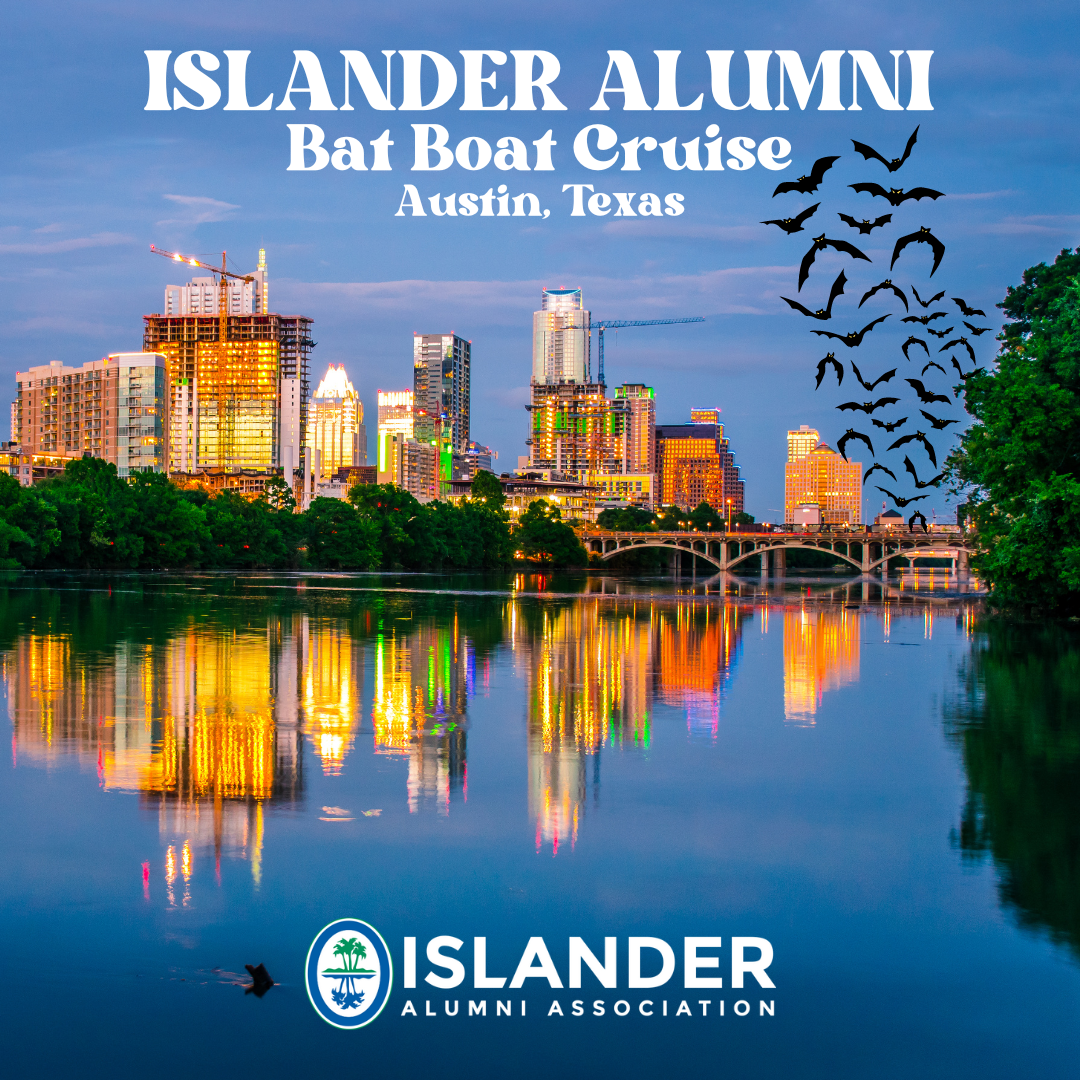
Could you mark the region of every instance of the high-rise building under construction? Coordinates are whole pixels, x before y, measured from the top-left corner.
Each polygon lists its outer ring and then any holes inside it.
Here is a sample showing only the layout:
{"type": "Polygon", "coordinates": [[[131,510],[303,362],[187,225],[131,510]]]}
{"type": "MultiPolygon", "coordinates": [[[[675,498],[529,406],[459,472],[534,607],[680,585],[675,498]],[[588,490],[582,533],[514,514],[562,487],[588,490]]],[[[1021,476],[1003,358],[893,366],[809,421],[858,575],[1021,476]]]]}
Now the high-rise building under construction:
{"type": "Polygon", "coordinates": [[[300,449],[306,442],[307,409],[310,390],[311,318],[267,312],[267,273],[263,253],[254,282],[205,291],[202,279],[195,279],[187,286],[166,288],[165,313],[144,316],[144,350],[165,355],[169,392],[169,472],[190,474],[205,471],[270,470],[285,464],[298,465],[300,449]],[[226,313],[219,310],[222,291],[226,296],[226,313]]]}

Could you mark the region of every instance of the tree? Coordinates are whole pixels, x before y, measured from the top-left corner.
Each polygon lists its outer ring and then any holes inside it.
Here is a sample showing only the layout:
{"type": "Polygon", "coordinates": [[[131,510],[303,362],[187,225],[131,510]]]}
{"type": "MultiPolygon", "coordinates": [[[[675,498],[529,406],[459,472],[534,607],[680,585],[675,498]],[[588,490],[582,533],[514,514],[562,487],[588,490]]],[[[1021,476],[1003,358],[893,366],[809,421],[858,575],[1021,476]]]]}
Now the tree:
{"type": "Polygon", "coordinates": [[[720,531],[724,525],[724,517],[723,513],[715,509],[707,501],[702,501],[691,514],[689,519],[691,526],[699,531],[707,532],[720,531]]]}
{"type": "Polygon", "coordinates": [[[264,486],[263,499],[272,510],[292,512],[295,508],[296,501],[291,487],[283,477],[275,474],[267,479],[264,486]]]}
{"type": "Polygon", "coordinates": [[[655,529],[655,515],[651,512],[639,507],[632,506],[624,508],[611,508],[601,511],[597,518],[597,525],[602,528],[617,531],[643,531],[655,529]]]}
{"type": "Polygon", "coordinates": [[[965,381],[965,407],[975,420],[948,461],[949,477],[968,500],[964,510],[973,527],[980,551],[973,563],[990,584],[996,605],[1064,614],[1080,610],[1080,289],[1073,275],[1080,269],[1080,256],[1065,249],[1051,268],[1042,264],[1025,272],[1022,286],[1009,290],[1001,309],[1014,320],[1001,334],[1002,347],[994,370],[977,373],[965,381]]]}
{"type": "Polygon", "coordinates": [[[348,500],[361,516],[375,525],[377,532],[376,544],[381,554],[381,564],[385,569],[422,564],[427,539],[425,523],[421,522],[422,505],[411,493],[392,484],[378,485],[358,485],[349,490],[348,500]]]}
{"type": "Polygon", "coordinates": [[[309,559],[318,567],[333,569],[374,569],[380,565],[380,553],[377,545],[378,529],[373,521],[357,512],[355,508],[343,500],[319,497],[314,499],[305,515],[307,530],[309,559]]]}
{"type": "Polygon", "coordinates": [[[162,473],[145,472],[134,475],[130,487],[135,512],[132,523],[133,530],[143,541],[139,562],[141,568],[197,566],[202,564],[205,550],[210,538],[204,510],[183,498],[180,490],[162,473]]]}
{"type": "Polygon", "coordinates": [[[545,499],[538,499],[531,502],[525,513],[521,515],[512,536],[517,549],[525,559],[546,565],[559,566],[579,566],[588,564],[588,554],[571,527],[561,520],[561,512],[557,506],[549,505],[545,499]]]}
{"type": "Polygon", "coordinates": [[[490,510],[502,510],[505,505],[505,493],[500,479],[492,473],[485,470],[479,470],[474,477],[470,489],[471,498],[475,501],[482,501],[490,510]]]}
{"type": "Polygon", "coordinates": [[[732,518],[734,524],[741,525],[749,525],[755,523],[755,517],[745,511],[741,511],[732,518]]]}
{"type": "Polygon", "coordinates": [[[673,505],[663,509],[657,519],[657,525],[660,531],[671,532],[680,531],[684,523],[689,521],[689,517],[679,506],[673,505]]]}

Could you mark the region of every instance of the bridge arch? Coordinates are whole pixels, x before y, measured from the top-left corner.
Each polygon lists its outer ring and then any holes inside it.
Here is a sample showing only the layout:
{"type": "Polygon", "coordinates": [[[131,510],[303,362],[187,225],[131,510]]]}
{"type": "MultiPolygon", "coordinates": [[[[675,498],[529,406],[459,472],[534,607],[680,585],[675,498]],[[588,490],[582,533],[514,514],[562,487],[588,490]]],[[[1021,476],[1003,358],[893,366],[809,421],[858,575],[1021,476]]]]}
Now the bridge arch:
{"type": "Polygon", "coordinates": [[[930,534],[922,533],[838,535],[804,534],[761,534],[754,536],[725,534],[586,533],[581,537],[590,553],[606,561],[623,552],[644,548],[657,548],[693,554],[720,570],[731,570],[750,559],[771,551],[804,550],[826,551],[859,573],[872,572],[894,558],[940,557],[944,551],[954,551],[968,557],[975,552],[969,541],[958,534],[930,534]],[[853,547],[859,550],[859,557],[852,554],[853,547]]]}

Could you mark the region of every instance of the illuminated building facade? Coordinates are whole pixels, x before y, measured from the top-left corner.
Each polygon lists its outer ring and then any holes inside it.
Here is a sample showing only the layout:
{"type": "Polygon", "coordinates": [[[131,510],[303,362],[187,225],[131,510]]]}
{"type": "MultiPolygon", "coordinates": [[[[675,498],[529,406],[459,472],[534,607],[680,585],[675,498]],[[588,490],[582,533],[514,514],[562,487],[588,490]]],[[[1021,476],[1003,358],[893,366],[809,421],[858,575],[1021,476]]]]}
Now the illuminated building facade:
{"type": "Polygon", "coordinates": [[[477,473],[481,471],[493,472],[493,463],[498,457],[498,452],[475,442],[470,442],[469,446],[464,454],[453,454],[453,471],[452,480],[457,481],[474,479],[477,473]]]}
{"type": "Polygon", "coordinates": [[[624,384],[615,390],[615,405],[622,405],[626,417],[623,426],[622,473],[656,473],[655,460],[655,392],[653,388],[640,384],[624,384]]]}
{"type": "MultiPolygon", "coordinates": [[[[414,369],[413,405],[416,415],[415,437],[426,441],[440,436],[447,444],[445,454],[466,453],[470,440],[471,342],[452,334],[414,334],[413,347],[414,369]]],[[[445,480],[451,478],[448,471],[445,480]]]]}
{"type": "Polygon", "coordinates": [[[620,473],[616,474],[586,473],[583,482],[589,487],[595,489],[595,499],[598,512],[609,507],[620,508],[628,505],[650,510],[655,506],[655,475],[651,473],[620,473]]]}
{"type": "Polygon", "coordinates": [[[339,468],[365,464],[367,451],[362,404],[353,385],[346,375],[344,366],[330,364],[309,405],[307,429],[307,447],[318,452],[316,459],[320,464],[320,478],[332,476],[339,468]]]}
{"type": "Polygon", "coordinates": [[[820,436],[818,431],[802,424],[798,430],[791,430],[787,431],[788,462],[794,462],[804,457],[816,448],[820,441],[820,436]]]}
{"type": "Polygon", "coordinates": [[[441,454],[436,440],[429,441],[407,440],[399,450],[400,476],[396,483],[423,503],[439,498],[442,493],[441,472],[441,454]]]}
{"type": "Polygon", "coordinates": [[[414,426],[413,390],[387,391],[378,390],[378,420],[376,457],[378,484],[392,483],[400,485],[401,473],[401,455],[405,442],[413,438],[414,426]]]}
{"type": "Polygon", "coordinates": [[[860,668],[860,617],[858,611],[845,608],[838,609],[819,608],[815,609],[786,609],[784,613],[784,704],[785,720],[796,725],[809,726],[814,724],[816,713],[825,692],[835,690],[858,681],[860,668]]]}
{"type": "Polygon", "coordinates": [[[855,525],[862,522],[862,467],[860,462],[849,462],[825,444],[820,442],[814,449],[800,457],[785,464],[785,522],[794,523],[802,508],[818,507],[821,524],[855,525]]]}
{"type": "Polygon", "coordinates": [[[724,515],[732,518],[744,510],[744,483],[721,424],[700,422],[680,425],[659,425],[656,429],[656,466],[659,490],[659,504],[665,506],[675,505],[685,510],[692,510],[704,501],[724,515]]]}
{"type": "Polygon", "coordinates": [[[306,442],[307,403],[310,389],[311,318],[270,313],[246,315],[144,315],[144,349],[166,356],[169,391],[169,472],[189,474],[217,468],[268,471],[282,465],[282,395],[289,396],[288,380],[296,380],[299,391],[299,446],[306,442]]]}
{"type": "Polygon", "coordinates": [[[579,479],[586,473],[620,473],[627,413],[606,398],[606,386],[598,383],[539,383],[532,384],[530,469],[549,470],[579,479]]]}
{"type": "Polygon", "coordinates": [[[16,373],[18,395],[14,414],[21,459],[18,475],[24,485],[43,477],[35,474],[35,467],[44,468],[46,460],[55,457],[60,465],[87,454],[113,463],[122,478],[139,471],[165,472],[169,427],[166,357],[158,353],[119,353],[75,367],[56,362],[16,373]]]}
{"type": "Polygon", "coordinates": [[[582,289],[543,289],[541,309],[533,314],[532,384],[555,385],[566,382],[584,383],[588,381],[588,365],[591,312],[583,309],[582,289]]]}

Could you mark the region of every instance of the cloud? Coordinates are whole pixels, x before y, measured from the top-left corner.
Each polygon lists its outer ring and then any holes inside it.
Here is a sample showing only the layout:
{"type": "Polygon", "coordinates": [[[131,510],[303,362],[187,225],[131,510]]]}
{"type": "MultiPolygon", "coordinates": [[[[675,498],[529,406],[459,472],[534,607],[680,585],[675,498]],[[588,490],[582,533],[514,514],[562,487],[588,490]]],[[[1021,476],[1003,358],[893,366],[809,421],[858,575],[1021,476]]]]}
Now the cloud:
{"type": "Polygon", "coordinates": [[[716,241],[734,241],[738,242],[759,241],[766,237],[766,231],[758,225],[720,226],[648,221],[622,221],[605,223],[601,230],[605,235],[620,239],[636,240],[646,238],[694,239],[716,241]]]}
{"type": "Polygon", "coordinates": [[[765,314],[777,311],[776,291],[791,284],[793,266],[734,267],[684,275],[641,275],[631,278],[588,277],[575,274],[553,275],[546,280],[492,281],[434,281],[421,279],[379,282],[343,282],[309,283],[281,279],[276,286],[291,308],[310,310],[332,306],[337,313],[347,309],[371,317],[382,314],[401,320],[411,316],[419,324],[520,326],[538,306],[543,287],[581,286],[588,309],[605,317],[629,315],[640,318],[664,318],[697,315],[765,314]]]}
{"type": "Polygon", "coordinates": [[[947,197],[951,200],[982,200],[1021,194],[1020,191],[1013,189],[1003,189],[997,191],[966,193],[950,193],[947,197]]]}
{"type": "Polygon", "coordinates": [[[987,223],[979,226],[978,231],[998,235],[1022,235],[1026,234],[1053,235],[1075,234],[1080,226],[1080,215],[1031,215],[1029,216],[1007,218],[1000,222],[987,223]]]}
{"type": "Polygon", "coordinates": [[[174,202],[187,212],[186,216],[156,222],[158,226],[176,225],[193,226],[227,220],[234,210],[240,209],[239,205],[231,204],[208,197],[164,194],[163,198],[174,202]]]}
{"type": "Polygon", "coordinates": [[[31,254],[35,255],[54,254],[89,248],[111,246],[134,243],[134,239],[121,233],[103,232],[90,236],[50,242],[0,244],[0,254],[31,254]]]}

